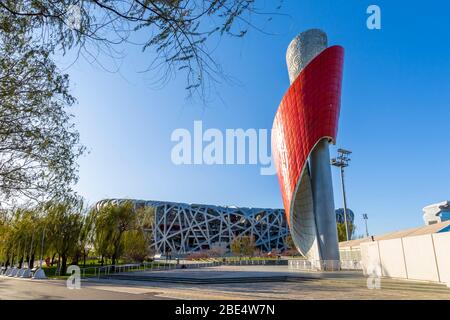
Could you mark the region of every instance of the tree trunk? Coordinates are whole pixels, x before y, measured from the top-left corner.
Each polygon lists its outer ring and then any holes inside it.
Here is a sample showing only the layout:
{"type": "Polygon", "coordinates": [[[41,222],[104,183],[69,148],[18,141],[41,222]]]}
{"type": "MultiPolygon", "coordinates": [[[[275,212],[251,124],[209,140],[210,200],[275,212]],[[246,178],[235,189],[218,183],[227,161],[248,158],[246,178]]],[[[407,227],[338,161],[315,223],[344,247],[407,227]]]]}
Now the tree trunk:
{"type": "Polygon", "coordinates": [[[62,255],[58,254],[57,267],[57,271],[58,269],[61,276],[61,256],[62,255]]]}
{"type": "Polygon", "coordinates": [[[83,267],[86,267],[86,259],[87,255],[85,249],[83,252],[83,267]]]}
{"type": "Polygon", "coordinates": [[[80,252],[78,251],[75,256],[74,263],[74,264],[78,265],[80,257],[80,252]]]}
{"type": "Polygon", "coordinates": [[[112,265],[114,266],[116,264],[116,260],[119,258],[118,255],[119,248],[121,241],[121,239],[123,232],[120,232],[114,244],[114,251],[112,257],[112,265]]]}
{"type": "Polygon", "coordinates": [[[31,256],[29,269],[30,268],[31,270],[34,266],[35,255],[34,252],[31,256]]]}
{"type": "Polygon", "coordinates": [[[51,259],[51,266],[55,265],[54,264],[55,259],[56,255],[56,253],[54,253],[51,259]]]}
{"type": "Polygon", "coordinates": [[[67,260],[67,256],[66,254],[62,254],[61,259],[61,264],[60,275],[64,275],[66,274],[67,260]]]}

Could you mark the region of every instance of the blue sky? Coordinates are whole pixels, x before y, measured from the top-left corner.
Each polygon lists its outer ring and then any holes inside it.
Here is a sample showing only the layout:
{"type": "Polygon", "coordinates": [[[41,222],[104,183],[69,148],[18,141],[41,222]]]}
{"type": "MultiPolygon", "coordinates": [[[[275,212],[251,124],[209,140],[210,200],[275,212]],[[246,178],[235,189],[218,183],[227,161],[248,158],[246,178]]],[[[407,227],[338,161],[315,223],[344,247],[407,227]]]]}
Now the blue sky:
{"type": "MultiPolygon", "coordinates": [[[[351,166],[347,170],[346,180],[349,206],[356,213],[357,233],[364,233],[362,213],[369,214],[369,230],[373,234],[422,225],[422,208],[429,204],[450,198],[450,150],[447,138],[450,112],[450,54],[448,14],[450,3],[442,1],[417,2],[413,1],[311,0],[285,0],[281,11],[290,17],[276,17],[263,29],[275,35],[266,35],[252,29],[244,39],[221,39],[214,56],[229,75],[237,79],[237,84],[225,83],[219,87],[222,99],[216,99],[205,108],[200,102],[185,101],[184,78],[179,76],[158,91],[151,87],[151,76],[138,73],[151,59],[151,55],[129,47],[119,73],[108,73],[81,60],[67,70],[71,77],[73,92],[79,102],[72,110],[83,142],[91,152],[80,160],[80,180],[75,189],[91,203],[103,198],[122,197],[210,204],[282,208],[281,194],[276,176],[260,176],[258,166],[175,166],[169,157],[174,143],[169,139],[173,130],[179,128],[193,129],[193,120],[202,120],[205,128],[271,128],[275,111],[289,85],[285,62],[285,51],[291,39],[305,29],[320,28],[327,32],[330,45],[339,44],[346,49],[342,103],[337,145],[330,150],[333,156],[337,146],[353,150],[351,166]],[[382,12],[382,29],[371,31],[366,28],[366,8],[371,4],[380,5],[382,12]]],[[[333,169],[336,208],[342,206],[338,171],[333,169]]]]}

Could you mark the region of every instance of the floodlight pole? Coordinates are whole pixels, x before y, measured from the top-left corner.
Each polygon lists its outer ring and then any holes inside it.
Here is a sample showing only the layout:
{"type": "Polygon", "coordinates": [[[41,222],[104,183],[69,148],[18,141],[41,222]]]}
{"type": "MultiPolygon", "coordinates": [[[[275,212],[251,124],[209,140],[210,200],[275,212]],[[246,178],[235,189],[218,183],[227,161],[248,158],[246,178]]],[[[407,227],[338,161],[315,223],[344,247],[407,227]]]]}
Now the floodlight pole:
{"type": "Polygon", "coordinates": [[[45,226],[42,232],[41,244],[40,257],[40,268],[42,268],[42,264],[43,254],[44,247],[45,231],[45,226]]]}
{"type": "Polygon", "coordinates": [[[341,166],[340,168],[341,182],[343,198],[343,199],[344,219],[346,235],[346,240],[349,241],[349,234],[347,218],[347,206],[345,189],[344,176],[344,166],[341,166]]]}
{"type": "Polygon", "coordinates": [[[33,231],[31,241],[29,254],[28,265],[28,269],[32,269],[30,267],[31,260],[32,250],[34,242],[34,233],[33,231]]]}
{"type": "Polygon", "coordinates": [[[350,160],[349,156],[352,152],[348,150],[342,149],[338,149],[338,156],[339,157],[332,159],[331,163],[332,165],[340,168],[341,183],[342,189],[343,198],[344,220],[346,235],[346,240],[349,241],[349,234],[347,218],[347,205],[345,188],[344,177],[344,168],[348,166],[349,165],[348,163],[350,160]]]}
{"type": "Polygon", "coordinates": [[[369,237],[368,226],[368,216],[367,214],[363,214],[363,219],[365,220],[366,236],[369,237]]]}

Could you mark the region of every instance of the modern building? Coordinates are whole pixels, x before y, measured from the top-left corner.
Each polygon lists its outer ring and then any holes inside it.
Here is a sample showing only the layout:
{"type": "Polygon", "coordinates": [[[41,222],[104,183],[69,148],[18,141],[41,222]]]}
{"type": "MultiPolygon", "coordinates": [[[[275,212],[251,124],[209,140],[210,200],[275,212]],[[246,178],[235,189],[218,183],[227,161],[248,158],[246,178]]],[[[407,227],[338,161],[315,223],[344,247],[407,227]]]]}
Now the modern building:
{"type": "MultiPolygon", "coordinates": [[[[284,210],[277,209],[246,208],[231,206],[222,206],[191,204],[159,201],[152,201],[128,199],[105,199],[96,203],[95,207],[99,208],[107,204],[119,204],[129,200],[135,205],[135,209],[142,207],[150,207],[155,208],[155,215],[154,246],[157,253],[165,254],[166,253],[183,254],[220,247],[228,251],[232,240],[236,237],[243,235],[254,235],[256,247],[263,252],[282,251],[287,249],[286,243],[289,233],[284,210]]],[[[343,209],[336,209],[336,222],[343,222],[343,209]]],[[[348,221],[353,221],[353,212],[347,208],[348,221]]]]}
{"type": "Polygon", "coordinates": [[[449,221],[450,219],[450,202],[448,201],[444,201],[439,203],[438,203],[427,206],[423,208],[423,213],[424,211],[423,217],[425,224],[426,225],[430,225],[442,222],[449,221]]]}
{"type": "MultiPolygon", "coordinates": [[[[286,250],[286,239],[289,233],[284,214],[284,210],[280,209],[245,208],[230,206],[221,206],[154,201],[136,200],[131,200],[137,210],[140,207],[155,207],[155,230],[153,230],[155,250],[160,253],[184,254],[219,247],[229,250],[231,241],[236,237],[247,235],[254,237],[256,247],[265,253],[274,250],[286,250]]],[[[106,204],[120,204],[128,199],[108,199],[97,202],[96,207],[98,208],[106,204]]]]}
{"type": "Polygon", "coordinates": [[[283,98],[275,116],[272,134],[272,150],[278,176],[288,223],[293,240],[299,251],[310,260],[319,262],[318,268],[339,269],[339,256],[329,151],[329,143],[334,143],[336,139],[340,104],[344,51],[340,46],[327,47],[327,36],[322,30],[312,29],[300,34],[292,40],[287,51],[286,58],[291,85],[283,98]],[[322,265],[320,261],[328,261],[322,265]]]}
{"type": "Polygon", "coordinates": [[[380,241],[396,239],[425,235],[446,232],[450,231],[450,221],[445,221],[447,222],[438,223],[431,225],[418,227],[402,230],[386,233],[385,234],[367,237],[346,241],[340,242],[339,245],[340,250],[346,250],[350,249],[355,250],[359,250],[361,244],[368,242],[380,241]]]}

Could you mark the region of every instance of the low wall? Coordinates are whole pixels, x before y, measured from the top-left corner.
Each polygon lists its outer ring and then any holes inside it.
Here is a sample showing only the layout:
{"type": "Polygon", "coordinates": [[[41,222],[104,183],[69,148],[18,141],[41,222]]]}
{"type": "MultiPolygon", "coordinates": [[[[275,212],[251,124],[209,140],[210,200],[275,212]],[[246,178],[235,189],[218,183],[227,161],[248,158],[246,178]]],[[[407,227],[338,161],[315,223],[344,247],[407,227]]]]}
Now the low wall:
{"type": "Polygon", "coordinates": [[[450,285],[450,232],[440,233],[394,239],[362,243],[360,247],[361,249],[361,264],[365,275],[380,275],[384,277],[398,278],[416,280],[420,280],[443,283],[450,285]]]}

